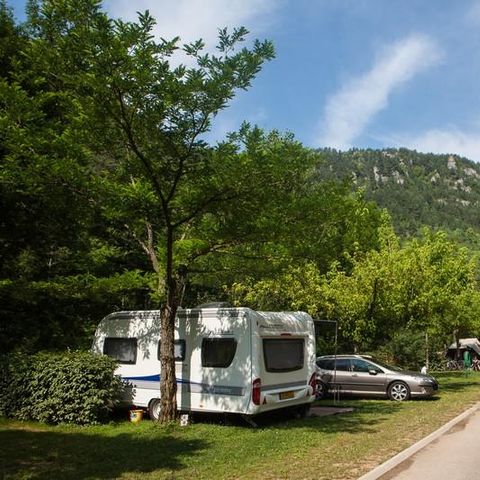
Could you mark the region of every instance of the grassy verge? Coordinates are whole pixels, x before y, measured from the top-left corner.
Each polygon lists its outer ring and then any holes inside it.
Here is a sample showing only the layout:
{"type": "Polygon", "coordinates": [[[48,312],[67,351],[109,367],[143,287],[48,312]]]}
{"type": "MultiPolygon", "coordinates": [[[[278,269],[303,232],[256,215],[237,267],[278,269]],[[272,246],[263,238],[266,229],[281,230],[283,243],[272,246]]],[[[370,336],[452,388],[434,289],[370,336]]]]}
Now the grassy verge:
{"type": "MultiPolygon", "coordinates": [[[[326,417],[314,417],[301,420],[274,418],[262,422],[260,428],[253,429],[242,424],[224,426],[219,423],[199,422],[183,428],[176,425],[158,426],[147,420],[135,425],[123,421],[95,427],[50,426],[6,420],[0,420],[0,471],[4,479],[99,479],[120,478],[125,479],[210,478],[276,478],[355,479],[370,469],[423,437],[480,400],[480,372],[466,376],[460,373],[438,375],[442,391],[435,399],[397,403],[386,400],[348,400],[340,403],[354,408],[354,412],[326,417]]],[[[331,404],[329,399],[318,403],[331,404]]]]}

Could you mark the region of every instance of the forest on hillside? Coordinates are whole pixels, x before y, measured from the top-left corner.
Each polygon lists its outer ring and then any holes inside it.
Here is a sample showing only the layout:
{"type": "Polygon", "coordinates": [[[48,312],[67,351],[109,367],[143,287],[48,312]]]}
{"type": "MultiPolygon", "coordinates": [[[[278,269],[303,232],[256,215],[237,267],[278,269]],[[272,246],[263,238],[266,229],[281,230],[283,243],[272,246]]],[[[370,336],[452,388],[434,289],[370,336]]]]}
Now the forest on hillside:
{"type": "Polygon", "coordinates": [[[318,167],[319,177],[350,181],[355,189],[364,188],[366,197],[389,211],[398,234],[403,237],[417,235],[424,226],[449,231],[459,239],[472,245],[478,245],[480,229],[480,166],[470,160],[454,155],[427,154],[405,149],[363,150],[355,149],[345,152],[326,149],[321,151],[322,161],[318,167]]]}
{"type": "MultiPolygon", "coordinates": [[[[0,349],[28,351],[88,348],[96,325],[105,314],[119,310],[160,308],[165,320],[173,321],[176,309],[219,300],[259,309],[308,311],[313,317],[338,321],[342,351],[384,351],[386,357],[401,363],[405,345],[419,344],[427,332],[439,350],[455,336],[480,336],[479,262],[474,242],[479,231],[480,171],[478,166],[458,157],[423,155],[405,150],[339,152],[306,148],[289,133],[268,132],[247,123],[216,145],[207,144],[202,137],[238,90],[247,89],[264,64],[275,56],[271,42],[254,42],[249,50],[238,46],[249,34],[244,28],[220,31],[218,57],[204,55],[202,42],[179,47],[176,41],[156,40],[151,33],[155,21],[145,12],[135,23],[110,19],[97,1],[53,1],[33,2],[25,23],[17,24],[4,0],[0,2],[0,299],[0,349]],[[171,57],[181,47],[190,58],[194,66],[176,66],[171,57]]],[[[330,347],[319,341],[319,353],[330,347]]],[[[423,346],[411,354],[420,356],[423,346]]]]}

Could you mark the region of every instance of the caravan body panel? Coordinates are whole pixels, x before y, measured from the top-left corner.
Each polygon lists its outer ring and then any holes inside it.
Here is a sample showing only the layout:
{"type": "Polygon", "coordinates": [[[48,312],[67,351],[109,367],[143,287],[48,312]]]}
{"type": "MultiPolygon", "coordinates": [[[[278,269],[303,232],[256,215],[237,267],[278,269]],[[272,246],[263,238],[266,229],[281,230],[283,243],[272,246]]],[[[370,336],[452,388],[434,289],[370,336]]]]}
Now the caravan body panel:
{"type": "MultiPolygon", "coordinates": [[[[177,404],[180,411],[196,411],[255,414],[270,410],[309,403],[315,399],[309,381],[315,373],[315,346],[313,320],[304,312],[257,312],[247,308],[201,308],[179,311],[176,319],[175,332],[176,377],[177,381],[177,404]]],[[[92,348],[95,353],[112,355],[120,361],[117,372],[128,385],[125,403],[147,408],[153,399],[159,398],[160,376],[159,346],[160,338],[160,311],[130,311],[114,313],[104,318],[97,328],[92,348]]]]}

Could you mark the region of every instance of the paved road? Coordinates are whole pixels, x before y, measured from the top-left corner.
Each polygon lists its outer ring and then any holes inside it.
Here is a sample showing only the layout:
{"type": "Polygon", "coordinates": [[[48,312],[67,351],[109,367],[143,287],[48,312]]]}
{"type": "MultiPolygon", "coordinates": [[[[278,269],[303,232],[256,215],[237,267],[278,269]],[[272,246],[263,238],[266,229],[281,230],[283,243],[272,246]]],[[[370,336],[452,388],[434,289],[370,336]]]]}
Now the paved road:
{"type": "Polygon", "coordinates": [[[480,480],[480,411],[478,408],[474,413],[460,421],[444,434],[379,478],[383,480],[480,480]]]}

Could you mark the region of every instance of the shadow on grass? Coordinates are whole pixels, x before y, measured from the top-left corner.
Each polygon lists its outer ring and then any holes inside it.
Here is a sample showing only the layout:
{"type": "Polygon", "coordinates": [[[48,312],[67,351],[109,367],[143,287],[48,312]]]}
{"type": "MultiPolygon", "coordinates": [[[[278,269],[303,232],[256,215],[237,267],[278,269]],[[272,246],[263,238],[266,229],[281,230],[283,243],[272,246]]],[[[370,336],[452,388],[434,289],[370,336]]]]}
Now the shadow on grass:
{"type": "Polygon", "coordinates": [[[441,399],[437,396],[433,396],[425,399],[414,399],[407,402],[395,402],[385,399],[368,399],[350,398],[346,397],[335,405],[332,400],[328,398],[314,403],[313,406],[320,407],[335,407],[353,409],[353,411],[323,416],[312,416],[302,419],[281,418],[280,413],[274,414],[261,425],[266,427],[273,426],[277,428],[286,429],[296,428],[311,429],[317,432],[332,434],[345,432],[354,434],[359,433],[376,433],[379,427],[389,416],[397,413],[401,410],[410,408],[412,404],[435,403],[441,399]]]}
{"type": "Polygon", "coordinates": [[[480,384],[480,375],[476,372],[468,372],[459,371],[457,372],[439,372],[434,374],[438,381],[440,393],[444,391],[445,392],[462,391],[468,389],[477,388],[480,384]]]}
{"type": "MultiPolygon", "coordinates": [[[[259,429],[265,430],[272,429],[280,430],[303,429],[333,433],[347,432],[354,433],[372,433],[376,431],[376,425],[382,422],[387,416],[396,412],[401,406],[397,403],[386,400],[366,400],[353,399],[337,403],[336,407],[353,409],[353,411],[331,415],[322,416],[312,415],[305,418],[297,418],[295,411],[284,409],[277,410],[255,416],[252,419],[259,429]]],[[[252,425],[250,425],[239,415],[224,416],[216,414],[209,415],[201,414],[194,414],[192,418],[193,423],[207,423],[252,429],[252,425]]],[[[325,406],[332,407],[334,402],[323,400],[312,405],[318,407],[325,406]]]]}
{"type": "Polygon", "coordinates": [[[207,446],[205,441],[180,439],[167,434],[143,432],[132,434],[127,433],[113,436],[97,434],[70,433],[49,431],[34,431],[22,429],[0,430],[0,443],[2,447],[0,454],[1,463],[0,468],[1,477],[6,479],[23,478],[39,480],[56,478],[60,480],[93,478],[102,479],[117,478],[129,473],[143,474],[162,469],[163,475],[183,469],[183,458],[197,454],[207,446]]]}
{"type": "Polygon", "coordinates": [[[467,389],[471,389],[474,385],[480,386],[479,382],[473,382],[468,380],[468,378],[466,379],[457,381],[454,383],[440,383],[440,392],[445,392],[462,391],[467,389]]]}

